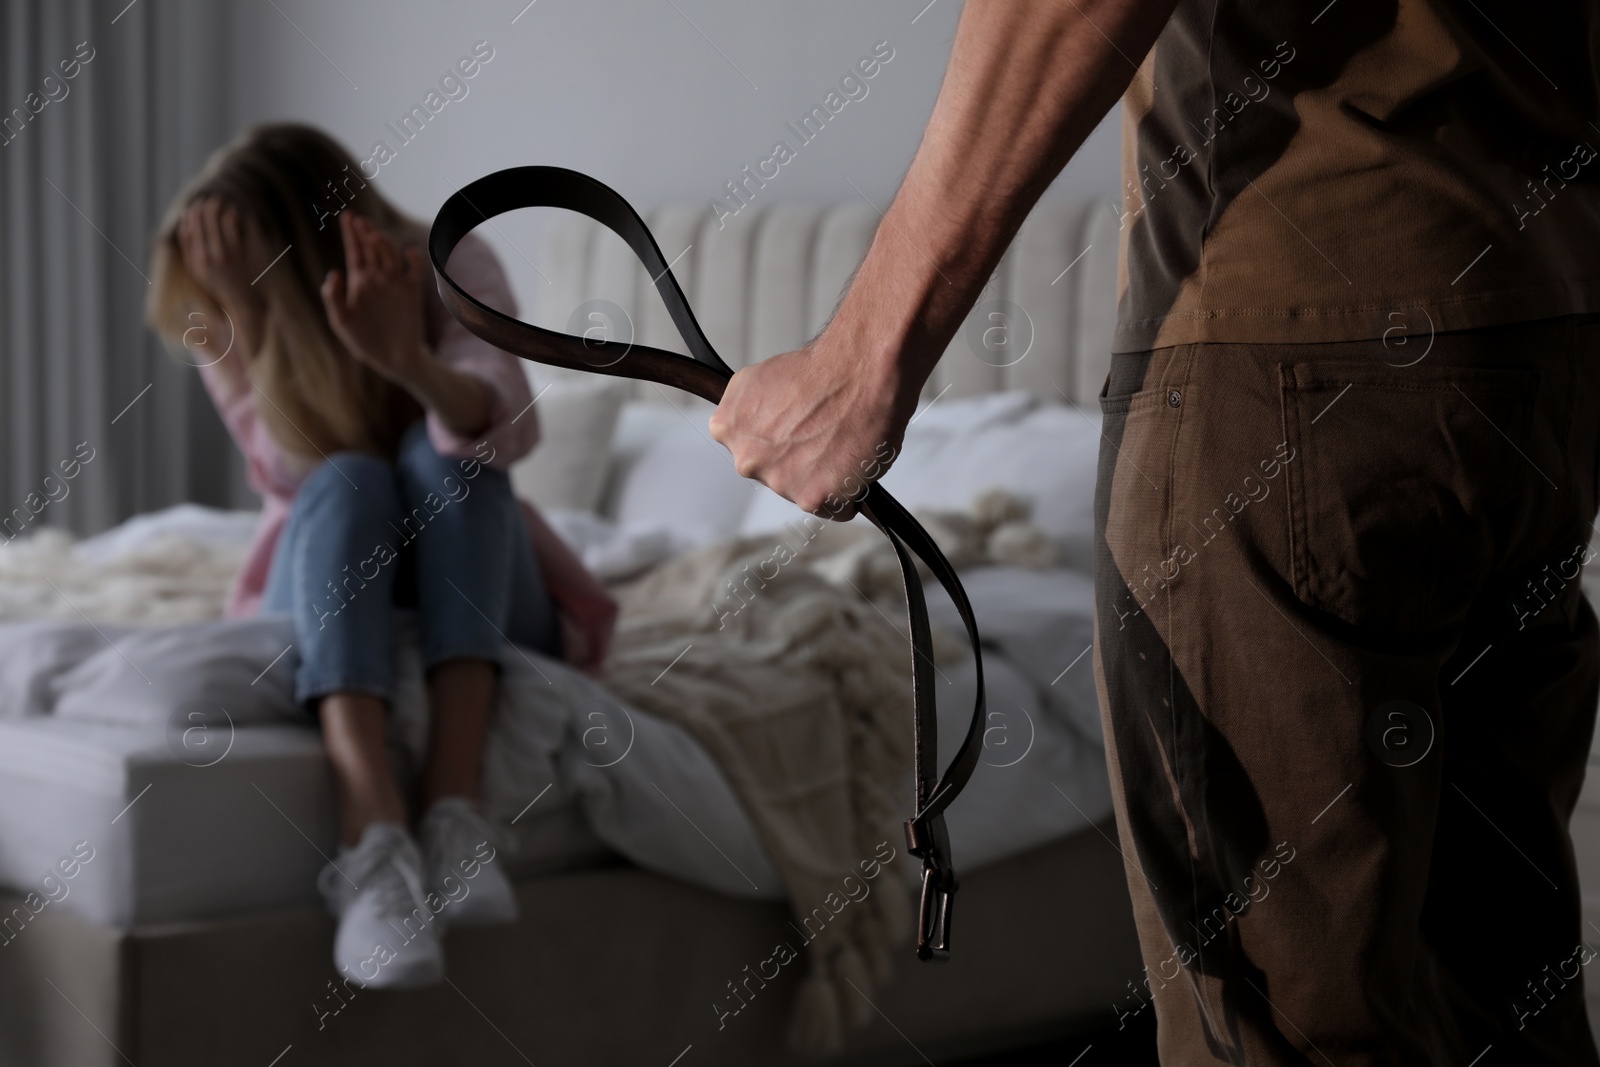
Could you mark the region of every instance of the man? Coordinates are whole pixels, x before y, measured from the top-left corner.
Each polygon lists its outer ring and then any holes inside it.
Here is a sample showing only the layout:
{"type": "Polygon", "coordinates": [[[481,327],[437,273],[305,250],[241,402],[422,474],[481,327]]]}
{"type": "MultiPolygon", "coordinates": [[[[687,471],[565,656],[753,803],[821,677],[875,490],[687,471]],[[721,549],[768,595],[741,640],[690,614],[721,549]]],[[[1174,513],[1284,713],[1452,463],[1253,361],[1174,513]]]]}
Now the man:
{"type": "Polygon", "coordinates": [[[809,509],[847,517],[827,499],[884,442],[897,447],[925,380],[1033,203],[1125,89],[1122,281],[1114,358],[1102,402],[1096,667],[1121,840],[1146,967],[1137,994],[1155,1003],[1164,1064],[1597,1064],[1584,1012],[1581,972],[1600,936],[1584,922],[1567,823],[1581,783],[1600,691],[1598,624],[1576,581],[1593,528],[1600,438],[1600,117],[1594,49],[1600,18],[1592,0],[1335,0],[1293,5],[1252,0],[972,0],[963,13],[940,97],[912,166],[834,320],[810,345],[739,372],[711,424],[741,470],[809,509]]]}

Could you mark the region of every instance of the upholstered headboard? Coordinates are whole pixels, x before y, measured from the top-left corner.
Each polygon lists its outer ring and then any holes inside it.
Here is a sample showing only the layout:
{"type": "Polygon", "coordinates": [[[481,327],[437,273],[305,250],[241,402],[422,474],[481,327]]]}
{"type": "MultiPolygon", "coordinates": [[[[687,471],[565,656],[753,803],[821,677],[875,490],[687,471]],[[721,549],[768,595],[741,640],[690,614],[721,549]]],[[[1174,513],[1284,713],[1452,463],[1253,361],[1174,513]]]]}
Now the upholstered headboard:
{"type": "MultiPolygon", "coordinates": [[[[1030,216],[962,330],[949,346],[928,386],[927,395],[957,396],[1022,388],[1052,402],[1092,403],[1106,376],[1115,310],[1117,220],[1103,200],[1042,203],[1030,216]]],[[[724,359],[735,367],[801,346],[824,326],[868,246],[880,217],[872,207],[860,200],[822,207],[789,204],[753,205],[721,225],[705,205],[667,206],[648,213],[646,219],[707,334],[724,359]]],[[[528,318],[538,325],[575,333],[597,328],[599,336],[685,351],[644,270],[619,238],[590,219],[563,211],[544,226],[534,259],[540,276],[528,318]]],[[[666,392],[638,382],[640,399],[660,399],[666,392]]]]}

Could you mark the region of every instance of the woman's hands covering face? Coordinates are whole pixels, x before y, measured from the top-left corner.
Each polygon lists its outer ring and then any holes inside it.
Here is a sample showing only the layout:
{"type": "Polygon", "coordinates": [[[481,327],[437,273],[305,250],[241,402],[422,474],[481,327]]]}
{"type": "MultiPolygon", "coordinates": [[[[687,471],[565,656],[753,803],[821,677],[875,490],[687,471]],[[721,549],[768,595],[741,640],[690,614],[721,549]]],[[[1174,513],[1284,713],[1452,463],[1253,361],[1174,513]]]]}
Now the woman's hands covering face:
{"type": "Polygon", "coordinates": [[[199,198],[187,208],[178,225],[177,237],[184,264],[190,275],[220,305],[235,329],[243,333],[243,353],[248,359],[259,331],[264,302],[254,283],[272,263],[272,254],[265,246],[261,234],[248,215],[218,197],[199,198]]]}

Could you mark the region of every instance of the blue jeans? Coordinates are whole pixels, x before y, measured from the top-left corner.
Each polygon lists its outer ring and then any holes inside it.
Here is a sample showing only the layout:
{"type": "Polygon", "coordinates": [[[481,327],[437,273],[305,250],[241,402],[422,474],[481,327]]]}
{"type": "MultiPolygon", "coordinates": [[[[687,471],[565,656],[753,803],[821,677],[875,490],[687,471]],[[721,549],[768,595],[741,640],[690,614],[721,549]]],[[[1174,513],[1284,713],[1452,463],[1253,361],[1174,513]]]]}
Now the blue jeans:
{"type": "Polygon", "coordinates": [[[262,612],[292,615],[296,634],[296,698],[303,703],[332,692],[354,691],[393,698],[393,608],[415,606],[425,670],[451,659],[470,658],[499,664],[505,640],[557,658],[560,638],[556,612],[533,554],[529,534],[506,472],[469,460],[449,460],[434,449],[420,420],[404,436],[396,462],[357,452],[336,453],[317,467],[301,486],[277,548],[263,595],[262,612]]]}

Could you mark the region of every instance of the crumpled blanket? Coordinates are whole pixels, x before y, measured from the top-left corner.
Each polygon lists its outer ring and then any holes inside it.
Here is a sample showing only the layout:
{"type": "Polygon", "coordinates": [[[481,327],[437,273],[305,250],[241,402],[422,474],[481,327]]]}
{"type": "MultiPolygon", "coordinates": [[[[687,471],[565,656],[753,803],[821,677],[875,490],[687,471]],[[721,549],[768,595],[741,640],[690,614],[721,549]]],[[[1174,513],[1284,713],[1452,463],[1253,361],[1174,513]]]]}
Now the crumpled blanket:
{"type": "Polygon", "coordinates": [[[89,559],[74,551],[75,540],[64,531],[48,528],[0,546],[0,620],[54,619],[162,626],[204,621],[220,617],[229,587],[245,556],[244,546],[217,545],[166,536],[109,559],[89,559]]]}
{"type": "MultiPolygon", "coordinates": [[[[809,963],[790,1026],[789,1042],[795,1050],[825,1055],[841,1047],[845,1027],[865,1025],[875,1014],[866,997],[889,977],[892,952],[910,939],[917,862],[904,851],[902,825],[911,804],[911,657],[898,564],[888,542],[871,526],[809,520],[786,533],[723,541],[665,561],[632,581],[615,587],[623,609],[615,648],[602,680],[622,701],[684,727],[706,748],[728,778],[784,881],[796,918],[796,945],[809,963]],[[882,865],[871,892],[855,900],[845,877],[860,885],[864,863],[882,865]]],[[[243,549],[164,537],[102,561],[76,555],[70,535],[47,529],[0,548],[0,619],[49,617],[161,626],[218,618],[243,549]]],[[[991,563],[1043,568],[1055,565],[1055,547],[1028,519],[1024,503],[997,491],[978,498],[968,514],[917,514],[956,568],[991,563]]],[[[935,659],[946,667],[969,654],[963,637],[934,627],[935,659]]]]}
{"type": "MultiPolygon", "coordinates": [[[[669,560],[616,591],[623,606],[616,644],[602,680],[621,700],[682,726],[706,747],[724,771],[784,880],[808,964],[790,1024],[789,1044],[796,1052],[824,1055],[840,1050],[846,1026],[862,1027],[876,1014],[867,997],[891,975],[891,952],[913,933],[911,892],[920,864],[905,852],[902,824],[911,806],[912,698],[910,648],[899,569],[892,548],[876,529],[813,520],[782,533],[720,542],[669,560]],[[893,854],[885,869],[895,877],[858,900],[840,891],[861,883],[863,864],[893,854]]],[[[1055,554],[1014,499],[986,494],[968,515],[919,515],[957,567],[991,561],[1051,566],[1055,554]]],[[[969,654],[963,638],[935,628],[935,660],[947,666],[969,654]]]]}

